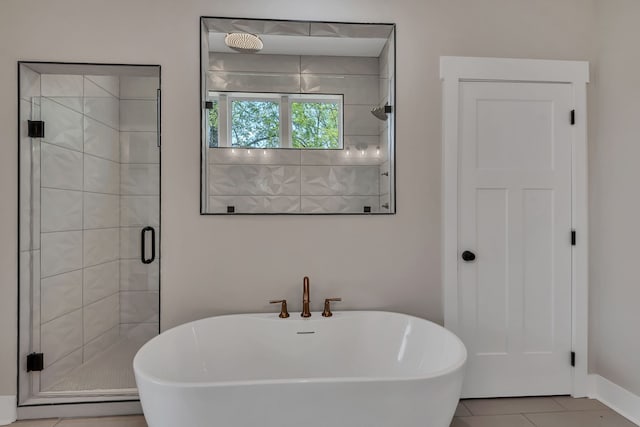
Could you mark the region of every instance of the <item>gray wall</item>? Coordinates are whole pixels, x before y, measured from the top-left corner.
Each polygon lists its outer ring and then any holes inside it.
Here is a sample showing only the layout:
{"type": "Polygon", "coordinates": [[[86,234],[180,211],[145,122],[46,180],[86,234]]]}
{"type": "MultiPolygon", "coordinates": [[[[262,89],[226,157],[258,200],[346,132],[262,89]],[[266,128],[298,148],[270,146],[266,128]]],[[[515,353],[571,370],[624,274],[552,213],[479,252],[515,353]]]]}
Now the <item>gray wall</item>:
{"type": "MultiPolygon", "coordinates": [[[[311,276],[313,310],[320,309],[323,297],[340,296],[345,300],[338,307],[396,310],[442,322],[440,258],[441,90],[438,65],[440,55],[461,55],[590,60],[595,0],[466,0],[368,0],[305,2],[289,0],[224,2],[155,0],[95,2],[80,0],[3,0],[0,15],[0,139],[4,151],[0,159],[0,193],[6,201],[0,207],[0,394],[15,394],[17,235],[16,225],[17,161],[16,60],[23,59],[161,64],[163,93],[162,302],[162,325],[164,329],[193,319],[224,313],[274,310],[267,303],[268,298],[289,298],[292,312],[300,309],[301,280],[304,274],[311,276]],[[397,215],[386,217],[204,217],[199,215],[199,149],[200,117],[198,104],[199,46],[197,27],[199,15],[379,22],[398,23],[397,114],[397,215]]],[[[606,271],[598,270],[607,284],[619,277],[632,278],[631,264],[615,257],[606,271]],[[618,269],[618,275],[609,277],[605,273],[618,269]]],[[[606,139],[591,141],[595,165],[616,150],[606,139]]],[[[625,385],[640,394],[640,374],[628,369],[625,385]]],[[[596,170],[590,185],[596,190],[610,183],[596,170]]],[[[638,309],[625,314],[637,324],[638,309]]],[[[594,247],[603,232],[594,228],[594,247]]],[[[626,352],[619,357],[636,357],[637,352],[626,352]]],[[[623,288],[618,298],[625,299],[623,288]]],[[[629,173],[638,174],[636,166],[629,173]]]]}
{"type": "Polygon", "coordinates": [[[637,47],[640,34],[637,20],[640,15],[640,2],[633,0],[607,0],[597,3],[598,22],[596,44],[597,49],[594,82],[595,95],[592,99],[592,129],[590,141],[590,229],[591,233],[590,268],[590,350],[592,370],[635,394],[640,396],[640,342],[638,328],[640,324],[640,281],[637,271],[636,247],[640,241],[640,200],[638,164],[640,160],[639,126],[640,111],[640,52],[637,47]]]}

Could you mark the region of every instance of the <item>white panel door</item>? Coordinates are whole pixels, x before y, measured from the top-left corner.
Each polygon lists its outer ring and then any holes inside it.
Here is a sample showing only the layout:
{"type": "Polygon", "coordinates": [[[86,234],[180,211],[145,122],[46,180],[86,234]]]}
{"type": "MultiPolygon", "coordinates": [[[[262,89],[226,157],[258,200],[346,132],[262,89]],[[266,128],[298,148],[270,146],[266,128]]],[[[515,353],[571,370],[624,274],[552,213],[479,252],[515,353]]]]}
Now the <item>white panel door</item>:
{"type": "Polygon", "coordinates": [[[572,131],[570,117],[573,101],[572,86],[567,84],[502,82],[460,82],[459,230],[458,297],[459,310],[458,333],[466,345],[469,355],[463,397],[482,397],[569,394],[572,386],[571,351],[571,174],[572,131]],[[465,261],[462,254],[470,251],[477,258],[465,261]]]}

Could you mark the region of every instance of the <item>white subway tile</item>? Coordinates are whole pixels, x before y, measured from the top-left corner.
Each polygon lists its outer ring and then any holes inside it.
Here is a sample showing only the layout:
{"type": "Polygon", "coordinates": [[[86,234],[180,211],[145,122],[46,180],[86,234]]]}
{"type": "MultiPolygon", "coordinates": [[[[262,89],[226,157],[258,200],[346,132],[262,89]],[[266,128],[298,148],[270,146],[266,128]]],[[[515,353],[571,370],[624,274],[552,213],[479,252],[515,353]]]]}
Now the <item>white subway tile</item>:
{"type": "Polygon", "coordinates": [[[121,336],[125,337],[132,338],[139,342],[145,342],[158,335],[159,327],[158,323],[135,323],[131,324],[120,324],[120,332],[121,336]]]}
{"type": "Polygon", "coordinates": [[[119,233],[117,228],[85,230],[83,234],[84,240],[84,267],[100,264],[118,259],[119,255],[118,249],[119,247],[119,233]]]}
{"type": "Polygon", "coordinates": [[[46,356],[44,360],[46,368],[61,358],[77,349],[81,348],[82,344],[82,310],[78,310],[71,312],[42,325],[41,334],[41,350],[46,356]]]}
{"type": "Polygon", "coordinates": [[[41,191],[41,197],[42,209],[41,224],[42,232],[50,232],[72,230],[81,230],[83,222],[82,217],[82,207],[83,193],[79,191],[63,190],[44,188],[41,191]]]}
{"type": "Polygon", "coordinates": [[[376,105],[379,101],[379,79],[375,76],[353,76],[331,75],[306,74],[301,76],[301,93],[307,93],[330,94],[344,94],[344,104],[353,104],[376,105]]]}
{"type": "Polygon", "coordinates": [[[45,323],[62,315],[78,309],[82,307],[82,280],[83,274],[81,269],[71,272],[49,277],[41,280],[41,314],[42,322],[45,323]]]}
{"type": "Polygon", "coordinates": [[[84,229],[119,227],[120,205],[120,196],[116,195],[92,193],[84,193],[84,229]]]}
{"type": "Polygon", "coordinates": [[[310,22],[310,28],[309,35],[313,36],[328,37],[371,38],[387,39],[388,38],[393,28],[391,25],[381,24],[363,24],[345,23],[323,22],[310,22]]]}
{"type": "Polygon", "coordinates": [[[155,164],[121,164],[121,194],[126,195],[158,195],[160,182],[159,165],[155,164]]]}
{"type": "Polygon", "coordinates": [[[84,152],[99,157],[118,162],[120,159],[120,144],[118,131],[106,125],[88,117],[84,117],[84,152]]]}
{"type": "Polygon", "coordinates": [[[119,194],[120,186],[120,167],[119,163],[84,154],[84,191],[113,194],[119,194]]]}
{"type": "MultiPolygon", "coordinates": [[[[82,151],[82,113],[74,110],[53,100],[58,98],[42,98],[40,109],[41,119],[45,122],[44,135],[43,140],[47,142],[78,151],[82,151]]],[[[67,98],[67,100],[77,100],[81,103],[81,98],[67,98]]]]}
{"type": "Polygon", "coordinates": [[[209,70],[213,71],[232,72],[253,72],[270,73],[295,74],[300,72],[300,58],[294,55],[248,54],[210,52],[209,57],[209,70]]]}
{"type": "Polygon", "coordinates": [[[228,164],[269,165],[299,165],[302,150],[298,149],[251,149],[211,148],[207,150],[208,164],[228,164]]]}
{"type": "Polygon", "coordinates": [[[120,103],[120,131],[134,131],[157,132],[157,115],[156,100],[122,100],[120,103]]]}
{"type": "Polygon", "coordinates": [[[119,338],[119,324],[95,338],[91,341],[85,344],[83,348],[83,361],[86,362],[92,358],[101,354],[111,346],[117,342],[119,338]]]}
{"type": "Polygon", "coordinates": [[[84,85],[84,97],[107,97],[112,96],[118,98],[119,96],[119,76],[107,76],[89,75],[85,76],[84,85]]]}
{"type": "Polygon", "coordinates": [[[56,362],[50,365],[40,373],[40,386],[42,391],[47,391],[58,382],[68,375],[73,370],[82,364],[82,349],[79,349],[62,358],[56,362]]]}
{"type": "Polygon", "coordinates": [[[66,232],[44,233],[41,236],[41,271],[42,277],[46,277],[75,270],[82,268],[82,231],[68,231],[66,232]]]}
{"type": "Polygon", "coordinates": [[[209,165],[209,185],[210,195],[266,195],[276,196],[298,195],[300,190],[300,166],[258,165],[209,165]]]}
{"type": "Polygon", "coordinates": [[[158,323],[159,301],[159,296],[157,292],[135,291],[122,291],[120,294],[120,308],[121,314],[120,318],[121,323],[158,323]]]}
{"type": "Polygon", "coordinates": [[[41,97],[41,89],[40,74],[32,70],[25,65],[20,65],[20,96],[22,99],[29,100],[33,97],[41,97]]]}
{"type": "Polygon", "coordinates": [[[47,97],[53,96],[54,97],[83,97],[83,77],[80,75],[65,75],[43,74],[41,76],[41,95],[47,97]]]}
{"type": "Polygon", "coordinates": [[[158,77],[142,76],[122,76],[120,79],[120,100],[131,99],[150,99],[157,100],[157,90],[159,87],[159,81],[158,77]]]}
{"type": "Polygon", "coordinates": [[[41,172],[42,176],[41,181],[43,187],[76,190],[82,190],[83,184],[83,168],[82,153],[70,150],[46,143],[41,144],[42,165],[41,172]]]}
{"type": "Polygon", "coordinates": [[[120,132],[120,149],[121,155],[120,159],[121,163],[151,163],[155,164],[159,163],[159,159],[160,150],[157,144],[157,132],[120,132]]]}
{"type": "Polygon", "coordinates": [[[84,307],[84,343],[88,343],[104,333],[115,327],[119,322],[119,295],[115,294],[84,307]]]}
{"type": "Polygon", "coordinates": [[[306,213],[364,213],[365,207],[369,207],[371,213],[379,212],[379,196],[304,196],[302,199],[302,211],[306,213]]]}
{"type": "Polygon", "coordinates": [[[120,289],[124,291],[126,290],[133,291],[158,291],[159,287],[159,263],[145,264],[141,263],[139,259],[122,259],[120,262],[120,289]]]}
{"type": "Polygon", "coordinates": [[[145,226],[149,225],[158,227],[159,223],[159,196],[122,196],[120,200],[120,226],[145,226]]]}
{"type": "Polygon", "coordinates": [[[255,72],[249,73],[245,73],[235,72],[231,73],[212,71],[207,72],[208,79],[207,86],[208,90],[248,92],[269,92],[298,93],[300,90],[300,74],[259,74],[255,72]]]}
{"type": "Polygon", "coordinates": [[[379,195],[379,170],[378,166],[302,166],[302,195],[315,196],[328,195],[341,196],[345,195],[362,196],[379,195]]]}
{"type": "Polygon", "coordinates": [[[372,57],[352,57],[336,56],[332,57],[328,56],[301,56],[301,72],[311,74],[332,74],[355,75],[368,75],[377,76],[379,72],[379,63],[378,58],[372,57]]]}
{"type": "MultiPolygon", "coordinates": [[[[51,104],[56,104],[60,107],[81,115],[83,114],[83,97],[44,97],[39,100],[42,107],[48,103],[51,104]]],[[[56,125],[64,130],[66,123],[58,123],[57,121],[58,117],[48,113],[43,107],[41,120],[45,120],[45,137],[50,127],[52,126],[48,126],[46,122],[49,122],[49,125],[56,125]]]]}
{"type": "Polygon", "coordinates": [[[296,213],[300,212],[300,196],[215,196],[209,198],[209,212],[214,213],[227,213],[228,206],[234,206],[234,213],[296,213]]]}
{"type": "Polygon", "coordinates": [[[115,129],[119,129],[119,100],[113,97],[84,97],[84,114],[111,127],[115,129]]]}
{"type": "Polygon", "coordinates": [[[380,120],[376,118],[371,113],[371,109],[375,106],[361,105],[344,105],[344,134],[348,136],[357,135],[366,135],[375,136],[379,135],[379,124],[380,120]]]}
{"type": "Polygon", "coordinates": [[[83,286],[83,304],[86,305],[118,292],[119,288],[119,260],[114,261],[90,267],[84,269],[83,286]]]}

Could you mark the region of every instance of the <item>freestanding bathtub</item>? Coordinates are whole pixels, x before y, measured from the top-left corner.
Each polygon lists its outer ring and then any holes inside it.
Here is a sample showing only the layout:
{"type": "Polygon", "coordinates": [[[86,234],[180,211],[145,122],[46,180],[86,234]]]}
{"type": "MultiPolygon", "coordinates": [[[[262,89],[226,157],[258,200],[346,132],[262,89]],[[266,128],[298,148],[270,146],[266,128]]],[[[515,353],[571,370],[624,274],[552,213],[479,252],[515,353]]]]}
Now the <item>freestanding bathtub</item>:
{"type": "Polygon", "coordinates": [[[356,311],[352,312],[335,312],[332,318],[322,318],[319,312],[304,320],[295,312],[287,319],[280,319],[277,314],[244,314],[209,318],[182,325],[161,334],[144,345],[134,358],[134,371],[143,408],[149,427],[441,427],[449,426],[460,396],[466,353],[464,345],[454,334],[429,321],[397,313],[356,311]]]}

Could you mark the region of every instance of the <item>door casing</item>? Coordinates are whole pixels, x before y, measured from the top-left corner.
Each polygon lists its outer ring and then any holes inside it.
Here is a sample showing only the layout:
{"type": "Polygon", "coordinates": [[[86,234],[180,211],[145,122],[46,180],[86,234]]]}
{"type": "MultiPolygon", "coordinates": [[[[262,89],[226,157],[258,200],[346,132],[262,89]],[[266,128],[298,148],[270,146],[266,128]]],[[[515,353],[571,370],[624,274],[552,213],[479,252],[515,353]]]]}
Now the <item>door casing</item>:
{"type": "Polygon", "coordinates": [[[445,327],[455,332],[458,328],[458,260],[459,146],[459,86],[461,81],[480,81],[570,83],[573,90],[576,122],[573,131],[572,160],[572,228],[577,234],[576,244],[572,249],[571,261],[572,265],[572,307],[568,307],[572,313],[572,349],[576,354],[572,378],[572,397],[585,397],[588,392],[588,192],[588,182],[586,85],[589,81],[589,62],[570,61],[465,57],[440,57],[440,76],[443,82],[442,177],[442,205],[443,209],[442,246],[443,302],[445,327]]]}

